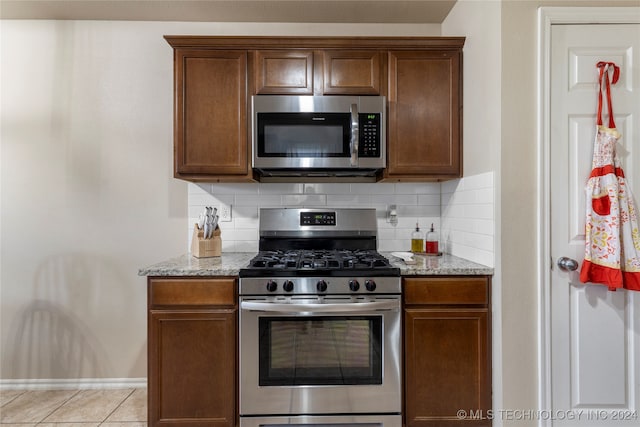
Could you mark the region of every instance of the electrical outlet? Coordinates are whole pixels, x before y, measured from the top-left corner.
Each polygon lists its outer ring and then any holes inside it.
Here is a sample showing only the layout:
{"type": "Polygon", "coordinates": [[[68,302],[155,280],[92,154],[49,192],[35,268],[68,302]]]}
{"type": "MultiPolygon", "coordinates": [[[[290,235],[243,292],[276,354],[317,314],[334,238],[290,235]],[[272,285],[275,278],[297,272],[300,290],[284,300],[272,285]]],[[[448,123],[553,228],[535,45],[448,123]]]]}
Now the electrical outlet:
{"type": "Polygon", "coordinates": [[[232,219],[232,205],[226,205],[224,204],[220,206],[219,211],[219,218],[220,222],[230,222],[232,219]]]}

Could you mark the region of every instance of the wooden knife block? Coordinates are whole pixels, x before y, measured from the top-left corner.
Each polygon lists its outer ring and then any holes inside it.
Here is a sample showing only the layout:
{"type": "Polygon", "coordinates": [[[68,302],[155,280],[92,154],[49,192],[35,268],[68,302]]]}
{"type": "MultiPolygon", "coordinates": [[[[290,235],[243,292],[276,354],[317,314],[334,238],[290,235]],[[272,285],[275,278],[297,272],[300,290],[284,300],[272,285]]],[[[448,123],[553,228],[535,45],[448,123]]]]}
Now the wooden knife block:
{"type": "Polygon", "coordinates": [[[199,258],[216,257],[221,256],[221,231],[219,227],[214,230],[213,235],[210,239],[204,239],[204,230],[199,228],[197,224],[195,224],[191,245],[191,255],[199,258]]]}

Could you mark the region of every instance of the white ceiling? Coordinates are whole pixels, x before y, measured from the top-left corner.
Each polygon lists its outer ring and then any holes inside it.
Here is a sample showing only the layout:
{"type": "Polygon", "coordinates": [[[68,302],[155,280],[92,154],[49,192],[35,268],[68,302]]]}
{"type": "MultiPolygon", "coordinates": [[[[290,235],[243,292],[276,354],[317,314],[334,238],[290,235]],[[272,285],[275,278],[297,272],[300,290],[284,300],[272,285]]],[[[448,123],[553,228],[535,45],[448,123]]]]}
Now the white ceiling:
{"type": "Polygon", "coordinates": [[[443,21],[457,0],[430,0],[426,1],[408,0],[249,0],[0,0],[0,19],[122,20],[181,21],[230,22],[303,22],[360,23],[425,23],[438,24],[443,21]]]}

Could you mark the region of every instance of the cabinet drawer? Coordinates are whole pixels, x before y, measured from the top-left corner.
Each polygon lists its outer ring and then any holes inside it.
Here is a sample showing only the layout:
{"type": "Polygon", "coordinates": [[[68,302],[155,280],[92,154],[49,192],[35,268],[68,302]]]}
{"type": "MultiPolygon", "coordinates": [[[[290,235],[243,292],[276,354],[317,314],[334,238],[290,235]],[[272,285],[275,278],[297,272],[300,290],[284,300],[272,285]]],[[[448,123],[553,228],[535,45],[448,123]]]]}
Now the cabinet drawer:
{"type": "Polygon", "coordinates": [[[232,306],[236,304],[235,289],[235,279],[231,278],[224,279],[149,279],[148,285],[149,299],[150,306],[167,305],[187,306],[198,305],[223,305],[232,306]]]}
{"type": "Polygon", "coordinates": [[[446,305],[489,305],[489,279],[485,277],[444,277],[440,278],[404,278],[404,295],[406,304],[427,305],[435,304],[446,305]]]}

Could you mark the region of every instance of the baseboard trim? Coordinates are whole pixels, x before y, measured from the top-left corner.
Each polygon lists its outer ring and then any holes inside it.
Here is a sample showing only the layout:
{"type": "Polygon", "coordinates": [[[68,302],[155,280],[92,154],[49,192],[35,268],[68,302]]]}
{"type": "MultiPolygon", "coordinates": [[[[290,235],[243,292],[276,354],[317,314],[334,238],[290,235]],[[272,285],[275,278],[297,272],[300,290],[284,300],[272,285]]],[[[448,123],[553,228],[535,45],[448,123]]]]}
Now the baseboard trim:
{"type": "Polygon", "coordinates": [[[147,388],[147,378],[81,378],[79,379],[0,379],[0,390],[56,390],[79,389],[111,389],[134,388],[147,388]]]}

